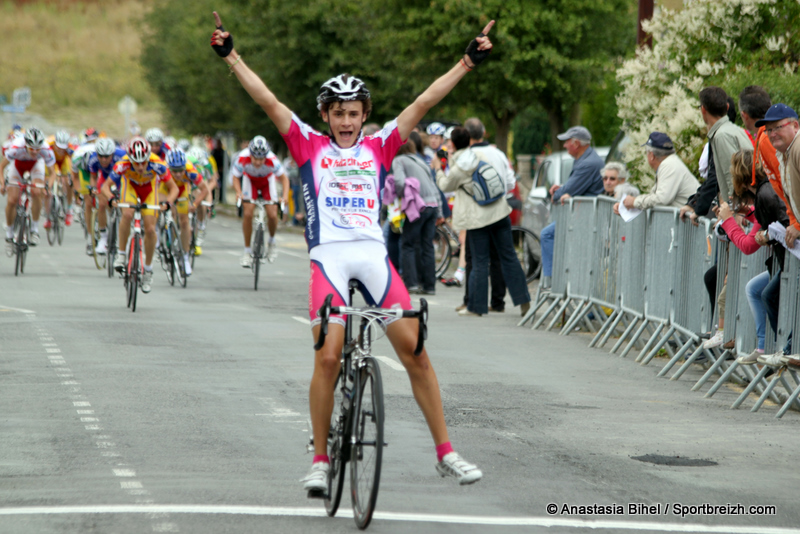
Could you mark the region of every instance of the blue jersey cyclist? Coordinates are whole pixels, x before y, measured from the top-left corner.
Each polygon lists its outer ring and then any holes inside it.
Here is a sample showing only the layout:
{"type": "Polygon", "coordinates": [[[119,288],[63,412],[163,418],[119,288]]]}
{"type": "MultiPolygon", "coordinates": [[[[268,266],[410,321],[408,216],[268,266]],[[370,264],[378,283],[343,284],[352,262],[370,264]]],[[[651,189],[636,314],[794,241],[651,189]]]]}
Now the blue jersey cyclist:
{"type": "MultiPolygon", "coordinates": [[[[309,314],[312,318],[312,334],[316,340],[320,328],[317,313],[325,294],[333,293],[335,305],[343,305],[348,294],[348,279],[358,279],[366,302],[382,307],[410,308],[410,298],[402,281],[389,262],[379,222],[380,194],[387,171],[397,150],[428,111],[442,100],[466,74],[489,55],[492,44],[486,35],[494,25],[492,20],[469,45],[460,62],[438,79],[395,119],[373,136],[363,136],[362,128],[370,113],[372,104],[369,92],[362,80],[343,74],[329,80],[321,87],[317,102],[321,117],[330,130],[326,135],[318,132],[303,122],[271,92],[234,49],[231,35],[223,29],[220,18],[215,11],[216,30],[211,37],[211,46],[223,58],[248,93],[263,109],[282,135],[299,167],[307,209],[306,237],[310,247],[311,273],[309,292],[309,314]]],[[[435,444],[438,461],[436,468],[441,475],[456,477],[462,485],[473,483],[482,477],[481,471],[453,450],[445,422],[438,382],[426,350],[417,357],[413,355],[417,342],[417,325],[414,319],[399,319],[387,325],[387,335],[408,373],[416,401],[422,410],[435,444]]],[[[316,352],[309,397],[315,453],[310,472],[303,480],[305,491],[326,491],[329,468],[327,443],[344,335],[343,318],[332,317],[326,341],[322,349],[316,352]]]]}
{"type": "MultiPolygon", "coordinates": [[[[90,182],[95,191],[100,191],[106,179],[111,175],[114,165],[126,155],[126,151],[116,146],[113,140],[109,138],[98,138],[95,144],[95,150],[88,155],[88,171],[90,175],[90,182]]],[[[108,204],[105,195],[98,195],[98,224],[100,231],[100,238],[96,247],[96,252],[104,255],[107,251],[107,216],[108,204]]]]}

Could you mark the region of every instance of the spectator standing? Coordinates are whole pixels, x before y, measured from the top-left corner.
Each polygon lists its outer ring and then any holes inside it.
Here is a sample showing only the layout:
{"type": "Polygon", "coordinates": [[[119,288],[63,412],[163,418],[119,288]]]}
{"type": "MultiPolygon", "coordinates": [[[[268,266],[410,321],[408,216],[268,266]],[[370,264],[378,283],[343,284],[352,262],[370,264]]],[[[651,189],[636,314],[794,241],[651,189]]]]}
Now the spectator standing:
{"type": "Polygon", "coordinates": [[[401,250],[402,276],[408,291],[431,295],[435,294],[435,263],[433,245],[437,221],[442,218],[439,200],[440,196],[429,167],[422,156],[423,145],[420,135],[412,131],[407,142],[400,147],[392,164],[396,195],[403,199],[404,212],[406,216],[401,239],[401,250]],[[417,197],[417,202],[411,203],[410,195],[417,197]]]}
{"type": "MultiPolygon", "coordinates": [[[[602,159],[590,145],[592,135],[584,126],[575,126],[570,128],[564,133],[557,136],[559,140],[564,142],[564,147],[575,162],[568,179],[563,186],[556,184],[551,187],[549,191],[553,202],[564,201],[573,196],[599,196],[604,190],[600,170],[604,167],[602,159]]],[[[542,230],[541,237],[543,270],[542,274],[544,287],[549,287],[549,282],[552,276],[554,243],[555,235],[555,222],[552,222],[542,230]]]]}
{"type": "MultiPolygon", "coordinates": [[[[493,159],[479,159],[491,152],[488,146],[473,146],[456,151],[449,159],[450,173],[446,176],[441,171],[437,172],[437,181],[442,189],[456,191],[456,208],[454,215],[454,224],[467,229],[467,239],[470,245],[472,268],[468,278],[469,300],[467,308],[459,311],[459,315],[468,316],[480,316],[488,312],[488,287],[489,249],[491,241],[496,245],[503,276],[510,292],[513,304],[521,306],[522,316],[530,308],[530,298],[525,277],[513,247],[510,218],[511,208],[503,198],[483,206],[478,205],[467,188],[472,185],[472,176],[481,161],[494,167],[493,159]]],[[[474,135],[461,128],[457,128],[451,133],[455,147],[464,146],[467,137],[474,135]]],[[[464,128],[469,128],[467,120],[464,128]]],[[[495,169],[501,177],[500,170],[495,169]]]]}
{"type": "Polygon", "coordinates": [[[698,181],[676,153],[674,145],[669,136],[661,132],[652,132],[644,146],[646,150],[646,158],[649,165],[656,173],[656,184],[650,193],[634,197],[626,197],[623,203],[625,207],[643,210],[656,206],[679,207],[684,206],[689,197],[696,192],[700,185],[698,181]]]}

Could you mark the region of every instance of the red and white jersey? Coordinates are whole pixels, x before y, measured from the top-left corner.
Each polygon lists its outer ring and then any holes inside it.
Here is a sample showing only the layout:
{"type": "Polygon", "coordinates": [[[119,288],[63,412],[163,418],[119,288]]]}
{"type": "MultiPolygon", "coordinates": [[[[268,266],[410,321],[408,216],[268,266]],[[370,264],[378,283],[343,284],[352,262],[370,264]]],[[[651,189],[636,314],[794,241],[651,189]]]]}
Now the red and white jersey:
{"type": "Polygon", "coordinates": [[[7,159],[16,163],[29,162],[34,163],[42,159],[47,167],[53,167],[56,161],[54,152],[46,145],[33,154],[31,154],[27,151],[24,139],[15,139],[11,146],[6,149],[4,154],[7,159]]]}
{"type": "Polygon", "coordinates": [[[249,149],[243,149],[237,156],[232,167],[232,175],[237,178],[246,177],[252,180],[273,179],[286,173],[279,159],[272,151],[268,152],[267,156],[264,162],[261,166],[257,167],[253,165],[249,149]]]}
{"type": "Polygon", "coordinates": [[[4,156],[7,150],[16,142],[21,141],[24,143],[24,138],[22,134],[18,134],[20,135],[10,136],[2,145],[2,155],[4,156]]]}

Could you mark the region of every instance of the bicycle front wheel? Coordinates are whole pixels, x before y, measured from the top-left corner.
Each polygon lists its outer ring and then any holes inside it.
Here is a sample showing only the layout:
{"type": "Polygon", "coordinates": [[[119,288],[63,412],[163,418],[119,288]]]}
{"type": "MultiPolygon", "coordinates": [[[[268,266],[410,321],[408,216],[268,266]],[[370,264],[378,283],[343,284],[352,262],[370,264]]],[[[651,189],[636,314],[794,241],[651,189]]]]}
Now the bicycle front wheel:
{"type": "Polygon", "coordinates": [[[355,441],[351,448],[351,465],[350,470],[352,503],[355,522],[360,529],[365,529],[371,521],[378,495],[384,439],[384,414],[382,382],[379,368],[375,358],[366,357],[359,372],[353,415],[354,421],[353,433],[355,441]]]}
{"type": "Polygon", "coordinates": [[[57,215],[55,219],[56,227],[56,231],[57,241],[59,245],[62,245],[65,228],[66,211],[65,204],[65,198],[62,196],[59,197],[57,215]]]}
{"type": "Polygon", "coordinates": [[[447,232],[437,225],[433,243],[434,251],[434,259],[436,268],[435,275],[437,279],[441,278],[446,272],[450,265],[452,256],[451,253],[451,245],[447,232]]]}
{"type": "Polygon", "coordinates": [[[110,218],[108,226],[108,238],[107,261],[107,273],[109,278],[113,277],[115,271],[113,265],[115,261],[117,252],[117,224],[115,218],[110,218]]]}
{"type": "Polygon", "coordinates": [[[341,499],[345,478],[346,464],[348,460],[346,436],[349,436],[348,427],[349,422],[348,413],[342,413],[342,383],[345,378],[344,372],[340,373],[334,388],[334,410],[330,427],[327,447],[330,465],[327,494],[325,504],[327,515],[333,517],[337,512],[341,499]]]}
{"type": "Polygon", "coordinates": [[[131,261],[131,271],[130,276],[129,291],[131,291],[131,303],[130,305],[132,312],[136,312],[136,305],[137,301],[138,289],[142,274],[141,256],[142,244],[141,236],[137,235],[134,236],[133,247],[133,257],[131,261]]]}
{"type": "Polygon", "coordinates": [[[19,214],[17,218],[19,223],[15,247],[16,256],[15,261],[15,276],[23,272],[24,267],[25,253],[27,246],[27,240],[26,217],[20,217],[19,214]]]}
{"type": "Polygon", "coordinates": [[[254,290],[257,290],[258,286],[258,282],[261,260],[264,254],[264,230],[259,226],[256,231],[253,246],[253,261],[254,283],[254,290]]]}
{"type": "Polygon", "coordinates": [[[541,246],[539,238],[536,234],[526,228],[518,226],[512,226],[512,240],[514,248],[526,278],[526,282],[530,283],[535,279],[539,277],[542,269],[541,254],[541,246]]]}
{"type": "Polygon", "coordinates": [[[92,252],[95,263],[98,270],[104,269],[106,265],[106,255],[100,254],[97,251],[97,243],[100,232],[99,228],[98,213],[98,209],[93,209],[91,213],[91,222],[90,226],[91,230],[91,234],[92,252]]]}
{"type": "Polygon", "coordinates": [[[50,197],[49,207],[49,211],[46,218],[47,222],[49,223],[46,232],[47,238],[49,245],[54,246],[57,238],[58,218],[58,198],[55,194],[50,197]]]}
{"type": "Polygon", "coordinates": [[[171,223],[168,227],[167,231],[170,237],[170,242],[172,249],[171,254],[174,266],[174,271],[179,283],[182,287],[186,287],[187,281],[185,270],[185,265],[183,257],[183,252],[180,237],[178,234],[176,226],[171,223]]]}

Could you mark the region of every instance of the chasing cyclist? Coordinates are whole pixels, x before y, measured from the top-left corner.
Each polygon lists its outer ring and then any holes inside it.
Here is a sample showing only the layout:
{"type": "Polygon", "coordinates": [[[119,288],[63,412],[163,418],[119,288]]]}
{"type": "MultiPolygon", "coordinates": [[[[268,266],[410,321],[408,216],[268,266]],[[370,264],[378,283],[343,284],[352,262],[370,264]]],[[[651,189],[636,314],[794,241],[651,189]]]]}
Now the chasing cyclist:
{"type": "MultiPolygon", "coordinates": [[[[195,212],[210,193],[207,184],[192,163],[188,161],[185,153],[178,148],[167,152],[167,161],[173,180],[178,187],[179,193],[177,199],[176,207],[180,228],[180,233],[186,276],[191,275],[192,271],[189,249],[191,242],[191,229],[188,215],[190,211],[195,212]],[[193,186],[198,189],[197,199],[193,202],[191,196],[193,186]]],[[[166,184],[162,182],[162,189],[166,184]]]]}
{"type": "Polygon", "coordinates": [[[156,155],[163,161],[165,161],[167,153],[173,148],[164,142],[164,134],[162,130],[156,127],[147,130],[144,137],[150,145],[152,154],[156,155]]]}
{"type": "MultiPolygon", "coordinates": [[[[48,140],[48,145],[53,152],[55,158],[54,173],[47,181],[47,186],[52,192],[55,180],[59,180],[61,187],[67,194],[68,204],[66,208],[65,225],[70,226],[72,221],[71,206],[70,204],[72,199],[71,190],[71,156],[73,151],[69,144],[70,135],[67,131],[61,130],[48,140]]],[[[51,224],[51,220],[48,216],[44,223],[45,229],[49,229],[51,224]]],[[[49,210],[49,201],[46,205],[46,210],[49,210]]]]}
{"type": "Polygon", "coordinates": [[[52,176],[55,159],[53,152],[49,147],[42,132],[36,128],[30,128],[24,135],[22,139],[17,138],[15,142],[5,150],[5,156],[0,163],[0,176],[6,176],[6,168],[9,167],[7,180],[0,179],[0,195],[4,195],[8,189],[8,197],[6,207],[6,236],[7,248],[13,241],[13,229],[16,216],[16,211],[20,193],[20,181],[24,180],[24,173],[29,172],[34,186],[32,190],[32,216],[30,246],[36,246],[39,241],[38,221],[40,216],[44,184],[46,173],[48,180],[52,176]]]}
{"type": "MultiPolygon", "coordinates": [[[[114,165],[126,155],[125,150],[116,146],[112,139],[104,137],[98,139],[95,143],[95,150],[88,157],[88,169],[91,187],[96,191],[101,191],[105,181],[111,175],[114,165]]],[[[104,255],[107,251],[108,236],[107,231],[108,211],[108,204],[105,196],[101,194],[97,196],[98,208],[98,225],[100,232],[100,239],[96,247],[96,252],[104,255]]]]}
{"type": "MultiPolygon", "coordinates": [[[[318,336],[320,319],[315,316],[327,294],[333,293],[333,306],[345,305],[349,279],[358,279],[366,302],[382,307],[411,308],[410,298],[402,281],[388,260],[379,220],[381,187],[395,154],[424,115],[447,95],[465,75],[488,56],[492,45],[487,36],[495,21],[490,22],[479,36],[471,41],[459,63],[438,79],[395,119],[373,136],[363,136],[361,130],[370,113],[372,104],[368,90],[361,80],[345,74],[334,77],[322,85],[317,100],[322,119],[329,126],[329,135],[321,134],[303,122],[273,94],[233,48],[232,36],[222,28],[220,17],[215,13],[216,30],[211,37],[211,46],[225,61],[255,102],[260,105],[279,130],[300,169],[307,209],[306,235],[311,261],[311,278],[309,288],[309,311],[314,339],[318,336]]],[[[409,375],[415,397],[426,419],[436,447],[438,462],[435,469],[443,476],[455,476],[462,485],[477,482],[482,476],[481,471],[454,452],[448,436],[437,378],[426,351],[416,358],[413,354],[417,341],[417,322],[412,319],[399,319],[387,325],[387,335],[409,375]]],[[[333,391],[339,368],[344,336],[344,318],[332,315],[327,341],[321,350],[316,352],[309,396],[315,451],[311,469],[304,481],[304,490],[324,492],[329,468],[327,449],[328,434],[333,405],[333,391]]]]}
{"type": "MultiPolygon", "coordinates": [[[[270,145],[263,136],[256,136],[251,141],[248,147],[238,154],[232,166],[233,184],[238,199],[251,200],[258,198],[259,193],[264,200],[277,200],[276,176],[280,178],[282,183],[282,192],[281,201],[284,205],[288,202],[289,180],[278,157],[270,149],[270,145]]],[[[245,203],[243,207],[243,220],[242,225],[245,249],[239,264],[245,268],[250,268],[253,260],[251,246],[252,221],[255,208],[253,203],[245,203]]],[[[267,215],[267,224],[269,235],[267,254],[267,259],[270,263],[274,262],[277,254],[275,242],[275,235],[278,224],[278,206],[274,204],[265,206],[267,215]]]]}
{"type": "MultiPolygon", "coordinates": [[[[151,205],[160,203],[162,211],[168,209],[178,196],[179,188],[172,179],[163,160],[151,152],[150,145],[144,138],[136,136],[129,141],[125,156],[115,164],[109,178],[117,187],[120,194],[120,202],[125,203],[136,204],[140,202],[151,205]],[[158,183],[164,183],[169,196],[165,199],[159,199],[158,183]]],[[[142,292],[150,293],[153,275],[152,263],[156,242],[156,219],[153,210],[145,209],[141,210],[145,234],[144,240],[145,256],[144,275],[142,281],[142,292]]],[[[114,268],[121,272],[126,266],[126,249],[134,213],[134,208],[124,208],[122,212],[122,216],[119,227],[118,251],[114,263],[114,268]]],[[[110,181],[105,184],[103,193],[110,204],[113,196],[110,192],[110,181]]]]}

